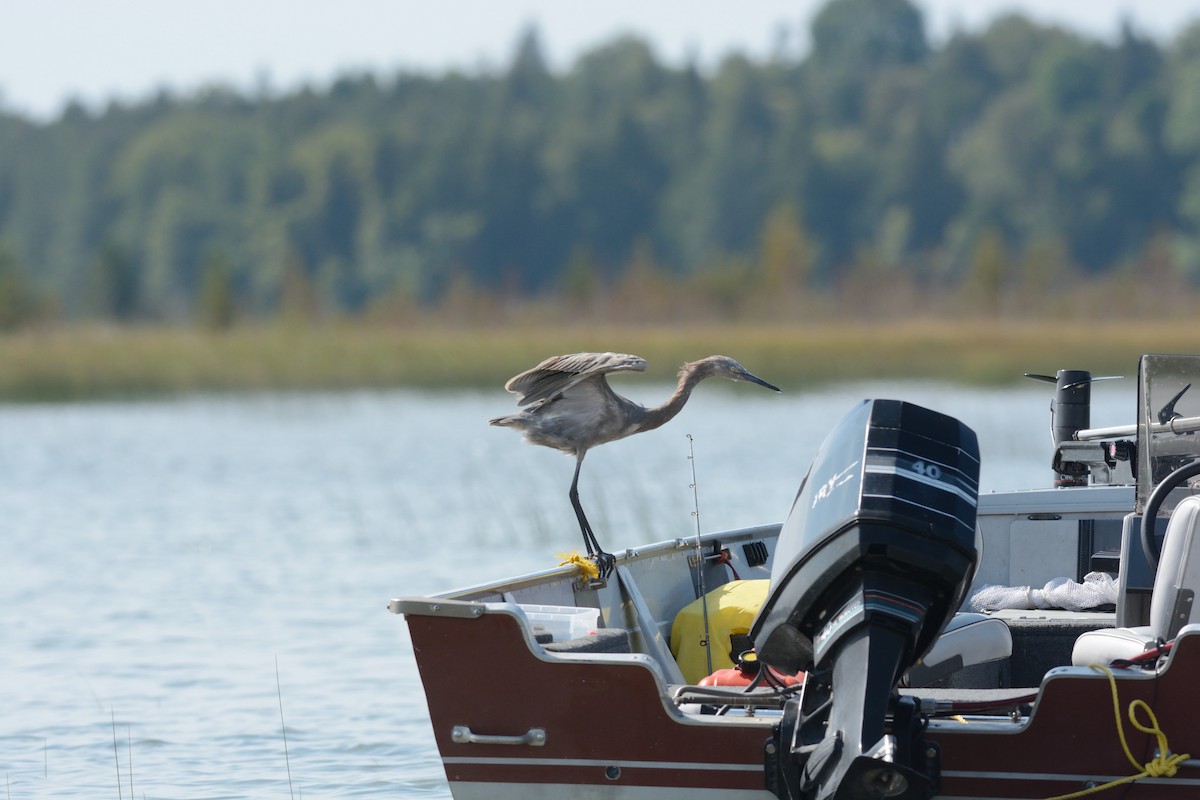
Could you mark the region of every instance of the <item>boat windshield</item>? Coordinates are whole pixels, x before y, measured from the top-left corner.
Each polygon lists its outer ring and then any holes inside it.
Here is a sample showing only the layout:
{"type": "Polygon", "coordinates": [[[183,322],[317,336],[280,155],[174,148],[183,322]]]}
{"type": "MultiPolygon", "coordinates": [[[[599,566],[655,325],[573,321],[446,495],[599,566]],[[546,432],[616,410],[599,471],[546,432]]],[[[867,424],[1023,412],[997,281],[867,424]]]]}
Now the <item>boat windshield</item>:
{"type": "Polygon", "coordinates": [[[1165,477],[1177,468],[1200,458],[1200,401],[1200,355],[1145,355],[1141,360],[1139,368],[1137,507],[1141,509],[1152,490],[1165,477]]]}

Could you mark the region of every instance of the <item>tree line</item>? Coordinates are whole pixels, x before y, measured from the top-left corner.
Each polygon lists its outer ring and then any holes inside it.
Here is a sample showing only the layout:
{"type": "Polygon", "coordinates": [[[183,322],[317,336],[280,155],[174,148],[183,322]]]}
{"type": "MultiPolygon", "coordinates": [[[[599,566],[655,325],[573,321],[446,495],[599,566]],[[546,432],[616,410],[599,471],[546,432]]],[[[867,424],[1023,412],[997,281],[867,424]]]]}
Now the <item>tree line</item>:
{"type": "Polygon", "coordinates": [[[94,110],[72,103],[52,122],[39,123],[0,108],[0,329],[38,319],[193,322],[222,327],[238,317],[380,314],[396,318],[441,308],[469,316],[515,305],[667,314],[683,298],[716,314],[791,314],[841,298],[843,307],[895,306],[939,296],[997,314],[1014,307],[1053,310],[1084,286],[1108,286],[1123,302],[1141,291],[1188,290],[1200,280],[1200,24],[1160,43],[1126,26],[1115,41],[1102,41],[1013,15],[931,45],[920,10],[908,0],[832,0],[811,19],[806,53],[781,50],[758,61],[732,54],[711,70],[663,64],[646,41],[623,36],[586,53],[561,73],[547,67],[536,28],[525,31],[503,69],[439,74],[343,75],[327,87],[275,95],[216,88],[94,110]]]}

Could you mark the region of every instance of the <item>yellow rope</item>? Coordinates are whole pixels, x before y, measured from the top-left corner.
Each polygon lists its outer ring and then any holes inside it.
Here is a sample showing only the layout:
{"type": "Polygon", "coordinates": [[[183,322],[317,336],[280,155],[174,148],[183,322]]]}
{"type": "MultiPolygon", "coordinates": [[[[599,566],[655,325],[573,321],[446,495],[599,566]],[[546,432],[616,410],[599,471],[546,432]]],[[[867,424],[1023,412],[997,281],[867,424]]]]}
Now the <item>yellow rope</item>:
{"type": "Polygon", "coordinates": [[[576,550],[568,554],[562,553],[556,555],[561,559],[558,566],[565,566],[572,565],[576,567],[584,581],[589,581],[599,578],[599,568],[594,560],[581,555],[576,550]]]}
{"type": "Polygon", "coordinates": [[[1138,699],[1131,702],[1127,712],[1131,724],[1141,732],[1154,735],[1157,741],[1158,755],[1144,765],[1140,764],[1130,750],[1123,732],[1117,685],[1114,674],[1108,667],[1091,663],[1091,668],[1101,671],[1108,677],[1113,701],[1114,714],[1118,736],[1126,757],[1135,769],[1141,770],[1138,774],[1126,777],[1076,792],[1053,797],[1046,800],[1071,800],[1093,794],[1146,777],[1174,777],[1180,763],[1190,758],[1190,754],[1179,754],[1168,756],[1169,750],[1166,734],[1160,729],[1154,711],[1143,701],[1138,699]],[[1143,709],[1149,718],[1149,725],[1144,725],[1137,719],[1136,711],[1143,709]]]}

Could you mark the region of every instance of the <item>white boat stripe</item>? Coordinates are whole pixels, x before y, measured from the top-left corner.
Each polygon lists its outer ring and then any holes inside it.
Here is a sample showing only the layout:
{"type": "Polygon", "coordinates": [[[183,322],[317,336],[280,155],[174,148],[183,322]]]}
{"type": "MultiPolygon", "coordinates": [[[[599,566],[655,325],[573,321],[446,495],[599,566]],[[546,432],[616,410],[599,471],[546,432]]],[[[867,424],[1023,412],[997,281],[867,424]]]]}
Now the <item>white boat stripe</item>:
{"type": "Polygon", "coordinates": [[[941,480],[934,479],[911,470],[899,468],[893,465],[873,465],[868,463],[864,472],[898,475],[943,491],[954,493],[973,507],[977,505],[977,499],[959,487],[941,480]]]}
{"type": "MultiPolygon", "coordinates": [[[[455,800],[531,800],[531,798],[560,800],[579,797],[619,798],[623,800],[731,800],[731,791],[726,788],[639,785],[625,782],[614,784],[607,780],[603,783],[540,783],[465,781],[450,781],[449,786],[455,800]]],[[[735,796],[743,800],[777,800],[773,794],[764,788],[755,790],[743,789],[735,796]]]]}
{"type": "MultiPolygon", "coordinates": [[[[756,764],[745,764],[685,762],[660,762],[586,759],[507,758],[445,757],[441,760],[447,764],[524,767],[535,766],[568,767],[603,767],[615,766],[625,769],[665,769],[679,771],[715,772],[761,772],[763,766],[756,764]]],[[[1045,773],[942,770],[941,777],[971,780],[984,780],[1076,782],[1083,784],[1089,782],[1106,783],[1128,777],[1124,775],[1096,775],[1045,773]]],[[[1200,787],[1200,779],[1184,778],[1146,778],[1138,779],[1137,784],[1188,787],[1200,787]]],[[[945,800],[968,800],[960,796],[938,795],[945,800]]],[[[986,799],[972,794],[969,800],[1006,800],[1000,797],[986,799]]],[[[459,779],[457,783],[476,783],[459,779]]]]}
{"type": "MultiPolygon", "coordinates": [[[[950,469],[958,469],[954,464],[937,458],[932,458],[898,446],[889,446],[882,443],[868,445],[868,452],[887,453],[898,453],[909,456],[916,460],[931,462],[950,469]]],[[[958,455],[958,460],[967,459],[978,464],[981,460],[961,448],[953,447],[958,455]]]]}
{"type": "Polygon", "coordinates": [[[495,766],[563,766],[571,767],[588,766],[604,767],[615,766],[625,769],[656,769],[741,772],[761,772],[763,768],[762,764],[748,764],[685,762],[635,761],[585,759],[518,758],[443,757],[442,761],[447,764],[465,764],[495,766]]]}
{"type": "MultiPolygon", "coordinates": [[[[1106,783],[1127,778],[1129,775],[1088,775],[1045,773],[942,770],[941,776],[968,779],[987,779],[1029,781],[1070,781],[1106,783]]],[[[1200,786],[1200,779],[1181,778],[1177,777],[1167,778],[1147,778],[1138,779],[1137,784],[1150,784],[1200,786]]]]}
{"type": "Polygon", "coordinates": [[[862,496],[865,498],[874,498],[888,500],[896,500],[910,506],[919,508],[942,517],[946,517],[956,524],[964,528],[968,527],[960,518],[949,512],[934,508],[902,498],[898,498],[893,495],[884,495],[864,492],[862,496]]]}

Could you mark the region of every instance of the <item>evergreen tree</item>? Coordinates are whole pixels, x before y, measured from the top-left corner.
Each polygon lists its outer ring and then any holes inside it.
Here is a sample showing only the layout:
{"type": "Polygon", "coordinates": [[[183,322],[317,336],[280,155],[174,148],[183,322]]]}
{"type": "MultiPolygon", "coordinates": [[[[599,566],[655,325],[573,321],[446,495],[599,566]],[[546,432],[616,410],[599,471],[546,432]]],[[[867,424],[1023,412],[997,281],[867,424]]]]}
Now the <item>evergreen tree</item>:
{"type": "Polygon", "coordinates": [[[537,29],[523,31],[507,64],[497,69],[431,75],[350,76],[274,98],[213,89],[91,111],[76,104],[47,124],[0,112],[0,233],[17,268],[4,271],[4,318],[10,327],[49,312],[109,319],[205,320],[220,327],[240,313],[361,313],[402,296],[405,307],[434,304],[448,292],[475,301],[566,291],[595,308],[637,261],[708,299],[720,285],[737,295],[721,307],[745,310],[750,292],[791,282],[824,290],[863,264],[931,292],[950,293],[965,273],[983,288],[983,231],[994,230],[1007,263],[998,274],[1007,297],[1030,292],[1020,277],[1034,251],[1051,241],[1066,267],[1092,282],[1169,250],[1176,275],[1195,284],[1200,276],[1200,24],[1161,44],[1126,27],[1114,41],[1097,40],[1011,14],[932,46],[913,0],[830,0],[811,18],[811,49],[804,56],[781,48],[764,62],[733,54],[711,72],[662,63],[648,43],[628,34],[596,47],[560,73],[549,68],[537,29]]]}
{"type": "Polygon", "coordinates": [[[214,253],[209,256],[204,268],[199,298],[198,318],[202,325],[209,330],[220,331],[228,329],[233,323],[235,315],[235,296],[229,262],[222,254],[214,253]]]}
{"type": "Polygon", "coordinates": [[[0,331],[14,331],[33,320],[35,312],[35,303],[32,291],[21,266],[13,252],[4,241],[0,239],[0,331]]]}

